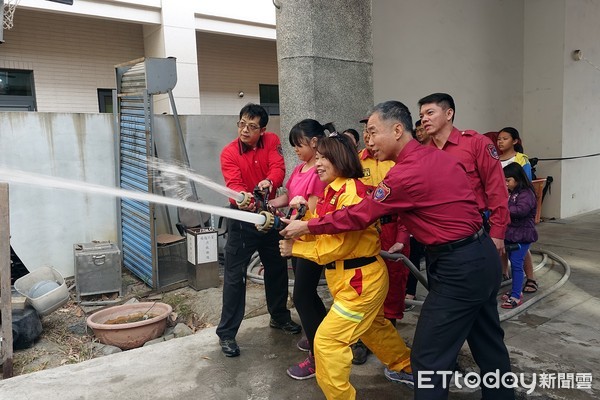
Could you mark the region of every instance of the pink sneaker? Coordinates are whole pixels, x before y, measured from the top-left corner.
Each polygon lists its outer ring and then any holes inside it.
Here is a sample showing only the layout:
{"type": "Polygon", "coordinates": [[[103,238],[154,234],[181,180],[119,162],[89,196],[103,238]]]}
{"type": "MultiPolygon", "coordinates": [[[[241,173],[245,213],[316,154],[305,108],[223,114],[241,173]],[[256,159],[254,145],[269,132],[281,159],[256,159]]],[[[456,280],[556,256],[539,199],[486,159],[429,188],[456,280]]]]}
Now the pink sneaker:
{"type": "Polygon", "coordinates": [[[313,378],[315,375],[315,363],[314,356],[309,351],[309,356],[303,361],[287,369],[287,374],[292,378],[298,380],[303,380],[313,378]]]}

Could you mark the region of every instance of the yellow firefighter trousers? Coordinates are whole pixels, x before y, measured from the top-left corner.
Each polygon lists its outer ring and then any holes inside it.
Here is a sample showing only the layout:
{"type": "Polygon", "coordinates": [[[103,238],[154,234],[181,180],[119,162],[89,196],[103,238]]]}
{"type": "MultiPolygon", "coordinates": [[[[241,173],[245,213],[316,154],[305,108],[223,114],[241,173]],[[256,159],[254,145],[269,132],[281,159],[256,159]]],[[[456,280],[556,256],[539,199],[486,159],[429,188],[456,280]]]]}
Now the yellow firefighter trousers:
{"type": "Polygon", "coordinates": [[[397,371],[403,370],[410,371],[410,351],[390,321],[384,318],[383,304],[387,294],[389,284],[386,266],[381,258],[377,256],[377,261],[359,268],[343,270],[343,261],[336,261],[336,269],[326,269],[326,277],[329,289],[334,299],[333,305],[325,318],[321,323],[316,333],[314,345],[316,366],[316,379],[327,399],[355,399],[356,391],[349,381],[353,356],[350,346],[360,338],[368,347],[389,369],[397,371]]]}

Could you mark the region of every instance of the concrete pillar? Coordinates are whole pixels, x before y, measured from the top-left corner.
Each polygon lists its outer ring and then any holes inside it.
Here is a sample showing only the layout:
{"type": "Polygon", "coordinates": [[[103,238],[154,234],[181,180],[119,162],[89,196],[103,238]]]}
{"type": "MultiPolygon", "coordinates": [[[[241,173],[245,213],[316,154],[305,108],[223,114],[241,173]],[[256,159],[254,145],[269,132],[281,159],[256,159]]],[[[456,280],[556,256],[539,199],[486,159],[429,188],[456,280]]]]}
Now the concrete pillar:
{"type": "Polygon", "coordinates": [[[288,143],[287,136],[291,127],[302,119],[313,118],[322,123],[333,122],[339,131],[352,127],[360,131],[362,127],[359,121],[373,105],[372,68],[371,0],[331,0],[326,2],[306,0],[278,0],[274,3],[279,5],[276,15],[277,21],[277,50],[278,56],[281,133],[288,174],[299,161],[288,143]]]}
{"type": "MultiPolygon", "coordinates": [[[[162,22],[160,27],[154,26],[144,26],[144,41],[147,57],[175,57],[177,61],[177,83],[173,91],[178,114],[200,114],[200,96],[195,25],[194,2],[190,1],[170,0],[162,0],[161,18],[162,22]]],[[[156,95],[155,100],[155,114],[165,113],[171,113],[169,100],[167,95],[156,95]]]]}

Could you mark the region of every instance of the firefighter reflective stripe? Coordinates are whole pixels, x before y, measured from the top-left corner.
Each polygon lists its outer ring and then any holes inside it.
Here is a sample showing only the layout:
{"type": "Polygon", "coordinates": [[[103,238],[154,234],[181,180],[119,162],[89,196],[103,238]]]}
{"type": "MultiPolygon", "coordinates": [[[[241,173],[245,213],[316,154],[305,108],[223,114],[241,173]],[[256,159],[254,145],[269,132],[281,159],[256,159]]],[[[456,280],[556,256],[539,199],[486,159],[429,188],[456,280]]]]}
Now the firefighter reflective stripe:
{"type": "Polygon", "coordinates": [[[363,319],[364,315],[364,313],[356,312],[354,312],[349,309],[338,303],[334,303],[331,309],[337,314],[341,317],[350,321],[358,323],[359,322],[363,319]]]}

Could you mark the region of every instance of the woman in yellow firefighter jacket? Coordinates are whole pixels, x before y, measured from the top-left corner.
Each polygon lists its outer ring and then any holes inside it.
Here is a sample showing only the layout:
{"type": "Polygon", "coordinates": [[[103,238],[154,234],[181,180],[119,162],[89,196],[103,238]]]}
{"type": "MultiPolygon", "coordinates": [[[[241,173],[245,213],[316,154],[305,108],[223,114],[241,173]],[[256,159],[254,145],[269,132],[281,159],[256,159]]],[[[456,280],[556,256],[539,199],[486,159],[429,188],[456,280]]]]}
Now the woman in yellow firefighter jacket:
{"type": "MultiPolygon", "coordinates": [[[[281,240],[280,245],[282,256],[294,256],[308,259],[326,267],[325,273],[329,289],[334,299],[333,305],[316,332],[314,347],[316,366],[316,379],[327,399],[353,399],[357,396],[354,387],[349,383],[352,355],[350,346],[360,338],[386,366],[389,370],[396,371],[406,377],[407,384],[411,384],[410,351],[389,320],[384,318],[383,304],[388,290],[388,275],[386,266],[379,254],[380,248],[379,235],[373,224],[365,230],[318,236],[307,235],[297,240],[281,240]]],[[[321,138],[317,146],[316,169],[320,179],[327,184],[323,197],[317,203],[316,216],[320,216],[359,202],[366,194],[366,187],[357,179],[364,175],[357,154],[345,136],[334,133],[329,137],[321,138]]],[[[304,203],[302,199],[294,198],[289,205],[304,203]]],[[[316,217],[308,213],[305,218],[316,217]]]]}

